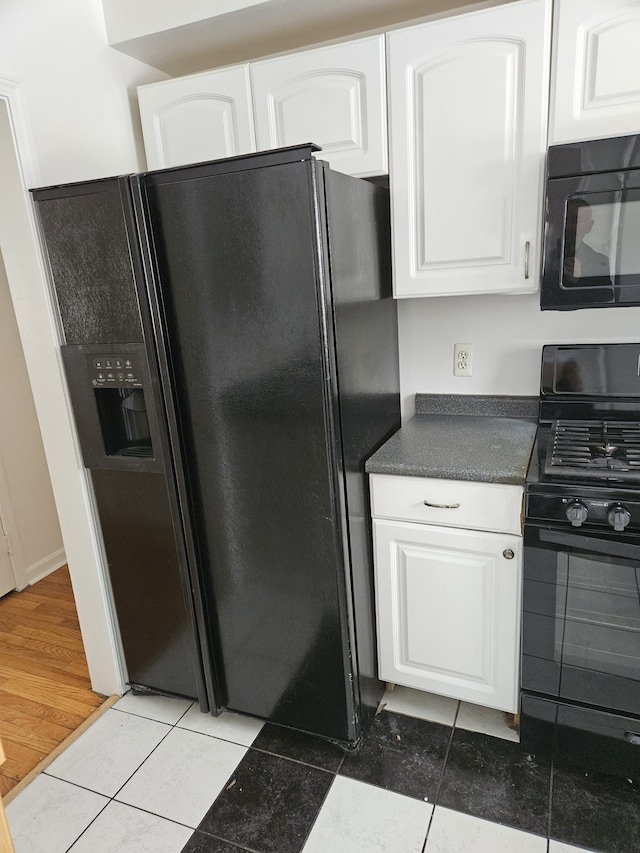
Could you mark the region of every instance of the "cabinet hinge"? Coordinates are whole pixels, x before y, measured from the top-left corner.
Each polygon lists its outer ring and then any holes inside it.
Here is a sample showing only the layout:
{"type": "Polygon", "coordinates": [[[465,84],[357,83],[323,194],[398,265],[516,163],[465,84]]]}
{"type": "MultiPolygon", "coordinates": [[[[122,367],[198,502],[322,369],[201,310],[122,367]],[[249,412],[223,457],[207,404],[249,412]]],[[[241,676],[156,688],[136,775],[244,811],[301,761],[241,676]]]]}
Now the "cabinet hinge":
{"type": "Polygon", "coordinates": [[[9,536],[5,533],[3,533],[4,545],[5,549],[9,556],[13,556],[13,553],[9,536]]]}

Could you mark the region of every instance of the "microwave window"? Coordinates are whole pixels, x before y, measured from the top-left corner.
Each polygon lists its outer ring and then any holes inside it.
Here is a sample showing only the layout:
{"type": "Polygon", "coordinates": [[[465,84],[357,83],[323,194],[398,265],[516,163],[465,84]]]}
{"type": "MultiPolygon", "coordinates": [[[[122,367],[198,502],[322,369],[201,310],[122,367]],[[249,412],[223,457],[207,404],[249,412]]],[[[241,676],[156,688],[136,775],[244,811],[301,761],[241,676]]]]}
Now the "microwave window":
{"type": "Polygon", "coordinates": [[[633,198],[631,193],[620,192],[594,195],[588,198],[572,196],[567,201],[566,211],[563,268],[563,283],[567,286],[581,286],[613,284],[618,277],[640,275],[640,198],[633,198]]]}

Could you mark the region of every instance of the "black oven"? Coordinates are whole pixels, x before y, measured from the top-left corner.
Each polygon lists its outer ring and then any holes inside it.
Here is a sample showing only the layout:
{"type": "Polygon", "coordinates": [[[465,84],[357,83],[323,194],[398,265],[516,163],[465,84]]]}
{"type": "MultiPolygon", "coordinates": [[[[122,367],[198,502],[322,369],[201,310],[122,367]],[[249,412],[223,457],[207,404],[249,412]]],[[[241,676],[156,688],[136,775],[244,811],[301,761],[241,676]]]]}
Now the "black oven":
{"type": "Polygon", "coordinates": [[[546,751],[584,765],[630,777],[640,776],[640,344],[544,346],[539,425],[526,483],[525,496],[521,693],[521,743],[529,752],[546,751]]]}
{"type": "Polygon", "coordinates": [[[541,308],[561,310],[592,307],[610,307],[640,305],[640,147],[640,136],[634,135],[608,139],[579,142],[551,147],[548,152],[545,217],[545,233],[541,290],[541,308]]]}
{"type": "Polygon", "coordinates": [[[577,532],[527,522],[525,529],[523,641],[522,658],[522,743],[531,751],[545,751],[604,770],[638,778],[640,764],[640,535],[618,536],[614,542],[607,533],[577,532]]]}

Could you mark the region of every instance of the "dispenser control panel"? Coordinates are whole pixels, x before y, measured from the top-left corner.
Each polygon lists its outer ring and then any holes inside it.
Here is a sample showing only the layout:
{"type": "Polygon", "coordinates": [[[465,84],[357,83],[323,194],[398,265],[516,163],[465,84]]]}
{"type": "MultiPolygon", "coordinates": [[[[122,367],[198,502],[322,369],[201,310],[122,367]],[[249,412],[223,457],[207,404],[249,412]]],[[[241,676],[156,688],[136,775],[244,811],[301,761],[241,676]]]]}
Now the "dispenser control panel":
{"type": "Polygon", "coordinates": [[[131,354],[98,355],[87,356],[89,378],[94,387],[118,387],[122,388],[143,387],[142,372],[139,366],[137,357],[131,354]]]}

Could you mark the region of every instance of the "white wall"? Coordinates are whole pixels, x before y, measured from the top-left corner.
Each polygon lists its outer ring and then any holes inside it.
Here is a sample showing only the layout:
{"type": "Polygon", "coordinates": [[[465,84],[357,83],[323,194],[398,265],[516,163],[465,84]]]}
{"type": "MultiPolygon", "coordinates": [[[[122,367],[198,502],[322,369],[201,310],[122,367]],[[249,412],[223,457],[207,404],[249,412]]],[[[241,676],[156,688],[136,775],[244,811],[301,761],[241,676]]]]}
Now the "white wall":
{"type": "Polygon", "coordinates": [[[541,346],[545,343],[592,342],[634,342],[640,340],[640,308],[583,309],[576,311],[539,311],[539,296],[531,295],[428,298],[399,301],[399,320],[401,387],[405,417],[412,415],[414,393],[539,395],[541,346]],[[469,377],[453,377],[453,347],[456,342],[473,344],[473,375],[469,377]]]}
{"type": "Polygon", "coordinates": [[[43,185],[106,176],[144,168],[144,160],[135,93],[136,86],[161,79],[166,75],[108,47],[101,2],[96,0],[3,0],[0,4],[0,75],[12,77],[24,84],[39,174],[34,177],[43,185]]]}
{"type": "Polygon", "coordinates": [[[18,585],[23,586],[65,563],[62,539],[40,432],[2,256],[0,250],[0,364],[2,368],[0,419],[0,462],[9,499],[14,527],[12,534],[13,565],[18,585]]]}
{"type": "Polygon", "coordinates": [[[460,11],[462,7],[478,7],[506,3],[514,0],[427,0],[351,0],[237,0],[178,0],[160,3],[156,0],[103,0],[110,44],[127,54],[176,76],[194,73],[332,41],[375,34],[417,19],[432,19],[460,11]]]}
{"type": "Polygon", "coordinates": [[[131,39],[146,35],[152,32],[161,32],[199,22],[211,17],[216,17],[273,1],[269,0],[211,0],[183,0],[179,3],[159,3],[155,0],[137,0],[133,3],[129,0],[103,0],[103,5],[109,39],[112,43],[131,39]]]}
{"type": "Polygon", "coordinates": [[[80,180],[139,170],[145,164],[134,98],[136,86],[163,78],[161,73],[107,47],[100,0],[1,0],[0,11],[0,131],[0,243],[35,403],[72,580],[93,688],[104,695],[122,691],[123,680],[98,537],[66,400],[50,295],[37,245],[32,208],[24,187],[80,180]]]}

